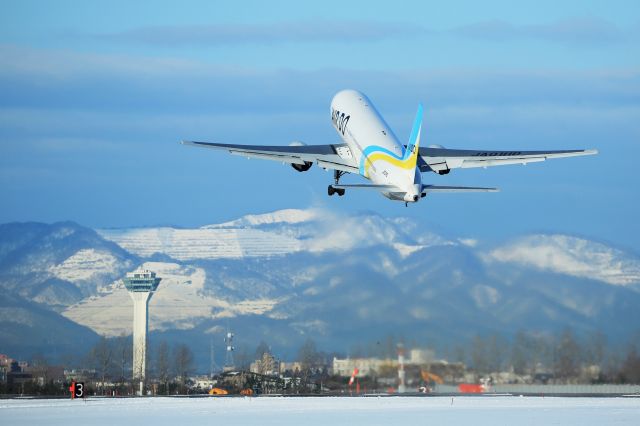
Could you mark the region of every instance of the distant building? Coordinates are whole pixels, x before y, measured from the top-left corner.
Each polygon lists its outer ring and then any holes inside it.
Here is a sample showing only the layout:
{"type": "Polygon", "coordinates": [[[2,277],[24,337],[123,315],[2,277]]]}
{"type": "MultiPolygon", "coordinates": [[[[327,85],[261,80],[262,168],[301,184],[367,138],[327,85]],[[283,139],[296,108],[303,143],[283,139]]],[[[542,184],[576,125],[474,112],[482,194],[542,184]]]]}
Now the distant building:
{"type": "Polygon", "coordinates": [[[435,360],[435,355],[434,351],[430,349],[411,349],[409,352],[409,357],[404,361],[408,364],[416,364],[416,365],[429,363],[435,360]]]}
{"type": "Polygon", "coordinates": [[[49,383],[62,384],[65,380],[64,368],[60,366],[52,366],[44,364],[39,364],[30,365],[28,362],[15,360],[4,354],[0,354],[0,384],[6,385],[15,392],[21,392],[24,385],[30,382],[33,382],[42,387],[49,383]]]}
{"type": "Polygon", "coordinates": [[[284,373],[289,372],[293,373],[302,371],[302,363],[297,361],[291,362],[283,362],[281,361],[279,366],[279,370],[280,374],[286,374],[284,373]]]}
{"type": "MultiPolygon", "coordinates": [[[[435,360],[433,351],[421,349],[414,349],[408,352],[409,357],[404,359],[404,366],[407,376],[413,382],[421,380],[421,371],[427,371],[436,374],[446,381],[453,382],[461,380],[464,374],[466,368],[463,363],[450,363],[444,360],[435,360]]],[[[391,379],[389,383],[393,383],[397,381],[398,359],[362,358],[348,358],[344,359],[334,358],[332,364],[332,374],[338,375],[342,377],[350,377],[356,367],[358,370],[358,377],[378,376],[378,378],[387,377],[391,379]]]]}
{"type": "Polygon", "coordinates": [[[0,367],[9,367],[12,360],[11,358],[4,354],[0,354],[0,367]]]}
{"type": "Polygon", "coordinates": [[[31,375],[33,381],[40,386],[44,386],[48,383],[52,382],[56,384],[62,384],[65,380],[64,367],[60,366],[29,366],[25,368],[24,367],[23,372],[31,375]]]}
{"type": "Polygon", "coordinates": [[[250,368],[250,372],[263,375],[269,375],[271,376],[280,374],[280,363],[271,353],[265,352],[262,358],[251,363],[250,368]]]}
{"type": "Polygon", "coordinates": [[[11,363],[13,360],[6,355],[2,354],[0,354],[0,384],[6,384],[7,380],[7,373],[9,372],[11,363]]]}
{"type": "Polygon", "coordinates": [[[363,377],[377,375],[384,366],[395,368],[397,368],[397,360],[370,358],[353,358],[339,359],[334,356],[332,364],[332,374],[344,377],[350,377],[356,367],[359,371],[359,376],[363,377]]]}
{"type": "Polygon", "coordinates": [[[16,390],[21,389],[19,388],[32,380],[31,374],[24,372],[20,365],[29,365],[26,363],[20,363],[12,359],[8,372],[7,370],[7,386],[16,390]]]}
{"type": "Polygon", "coordinates": [[[65,381],[69,382],[74,381],[85,381],[94,380],[97,376],[96,369],[71,369],[69,370],[64,370],[65,381]]]}
{"type": "Polygon", "coordinates": [[[217,379],[213,379],[208,376],[198,376],[190,378],[193,382],[193,386],[198,389],[203,390],[209,390],[213,388],[213,387],[217,385],[218,381],[217,379]]]}

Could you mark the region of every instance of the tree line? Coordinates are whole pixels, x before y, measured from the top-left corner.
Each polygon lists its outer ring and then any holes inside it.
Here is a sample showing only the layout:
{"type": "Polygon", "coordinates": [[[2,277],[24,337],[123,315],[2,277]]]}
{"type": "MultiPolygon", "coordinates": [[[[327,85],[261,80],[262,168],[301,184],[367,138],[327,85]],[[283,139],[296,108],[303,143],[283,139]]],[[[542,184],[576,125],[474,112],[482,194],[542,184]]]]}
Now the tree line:
{"type": "Polygon", "coordinates": [[[456,360],[465,361],[478,376],[485,376],[502,371],[511,371],[517,375],[530,377],[542,376],[554,383],[640,383],[640,360],[638,350],[637,338],[633,338],[624,348],[611,344],[602,332],[597,331],[579,336],[569,327],[554,335],[518,331],[510,341],[498,334],[474,337],[467,351],[457,346],[456,360]]]}
{"type": "MultiPolygon", "coordinates": [[[[630,338],[624,346],[614,345],[601,331],[578,335],[570,327],[556,334],[548,334],[519,331],[509,338],[497,333],[473,336],[466,344],[456,344],[438,348],[435,357],[465,364],[467,373],[472,373],[477,380],[503,372],[511,373],[525,382],[540,379],[547,383],[625,383],[640,384],[640,332],[630,338]]],[[[67,370],[75,369],[75,375],[86,382],[88,388],[97,394],[131,395],[135,392],[132,376],[132,338],[124,335],[114,338],[102,338],[80,359],[62,361],[67,370]]],[[[296,392],[307,391],[317,386],[319,381],[338,380],[329,378],[332,356],[357,358],[361,357],[396,358],[398,343],[403,343],[406,349],[426,347],[418,341],[410,341],[389,335],[384,338],[367,344],[357,344],[346,354],[327,353],[319,350],[311,337],[302,344],[296,354],[297,368],[285,374],[293,378],[292,390],[296,392]]],[[[161,395],[189,393],[189,377],[196,372],[193,351],[184,343],[171,344],[163,341],[148,347],[146,386],[161,395]]],[[[37,354],[31,361],[30,371],[39,377],[39,381],[23,382],[20,388],[12,387],[5,383],[0,390],[3,393],[64,394],[69,383],[57,381],[52,377],[46,357],[37,354]]],[[[244,348],[236,359],[236,369],[248,371],[250,361],[263,359],[265,354],[272,354],[270,346],[264,341],[259,343],[254,354],[244,348]]]]}
{"type": "MultiPolygon", "coordinates": [[[[98,393],[104,394],[113,390],[126,394],[132,393],[132,371],[133,345],[130,336],[122,336],[114,339],[110,339],[103,337],[91,349],[82,365],[95,372],[95,388],[98,393]]],[[[155,392],[159,394],[187,393],[188,378],[194,372],[194,354],[187,344],[181,343],[172,346],[165,341],[161,341],[157,346],[147,346],[146,375],[146,381],[157,385],[155,392]]]]}

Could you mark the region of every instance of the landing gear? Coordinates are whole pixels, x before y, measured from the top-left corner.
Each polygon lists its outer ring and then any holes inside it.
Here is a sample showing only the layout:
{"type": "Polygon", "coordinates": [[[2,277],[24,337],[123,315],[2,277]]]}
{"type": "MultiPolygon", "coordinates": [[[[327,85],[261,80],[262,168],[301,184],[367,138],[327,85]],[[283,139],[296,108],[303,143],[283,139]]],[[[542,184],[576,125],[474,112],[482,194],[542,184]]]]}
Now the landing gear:
{"type": "Polygon", "coordinates": [[[337,195],[342,196],[345,194],[345,189],[341,188],[335,188],[331,185],[329,185],[328,188],[328,195],[331,196],[335,194],[339,194],[337,195]]]}
{"type": "MultiPolygon", "coordinates": [[[[335,194],[339,194],[337,195],[342,196],[346,193],[344,188],[334,188],[333,185],[329,185],[328,188],[328,195],[331,196],[335,194]]],[[[349,172],[334,170],[334,177],[335,185],[339,185],[339,181],[340,177],[349,172]]]]}

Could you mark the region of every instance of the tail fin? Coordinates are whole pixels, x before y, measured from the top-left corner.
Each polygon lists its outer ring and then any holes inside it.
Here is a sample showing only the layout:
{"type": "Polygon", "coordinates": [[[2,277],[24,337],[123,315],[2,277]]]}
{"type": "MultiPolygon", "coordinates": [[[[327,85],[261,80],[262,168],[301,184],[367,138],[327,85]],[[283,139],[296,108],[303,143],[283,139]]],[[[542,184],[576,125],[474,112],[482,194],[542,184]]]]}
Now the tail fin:
{"type": "Polygon", "coordinates": [[[406,173],[406,178],[409,183],[421,185],[421,178],[419,172],[416,172],[417,161],[419,154],[419,148],[423,115],[423,108],[422,104],[419,104],[409,140],[406,148],[404,154],[403,168],[405,169],[404,173],[406,173]]]}
{"type": "Polygon", "coordinates": [[[421,131],[423,115],[423,108],[422,104],[419,104],[409,141],[408,140],[407,148],[405,152],[405,160],[413,156],[415,159],[412,164],[414,168],[417,162],[417,158],[419,147],[421,131]]]}

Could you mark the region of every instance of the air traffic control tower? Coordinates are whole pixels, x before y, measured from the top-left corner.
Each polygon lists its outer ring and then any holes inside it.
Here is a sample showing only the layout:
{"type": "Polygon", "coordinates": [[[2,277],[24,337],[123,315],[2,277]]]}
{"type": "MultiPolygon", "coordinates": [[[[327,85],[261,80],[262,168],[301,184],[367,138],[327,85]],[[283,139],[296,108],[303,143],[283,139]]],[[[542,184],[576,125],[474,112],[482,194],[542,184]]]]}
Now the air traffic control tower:
{"type": "Polygon", "coordinates": [[[127,273],[123,281],[133,301],[134,306],[133,325],[133,377],[134,381],[139,380],[140,384],[140,393],[142,393],[144,384],[146,368],[146,353],[148,322],[148,303],[153,293],[157,288],[161,278],[156,277],[155,273],[148,270],[138,270],[133,272],[127,273]]]}

